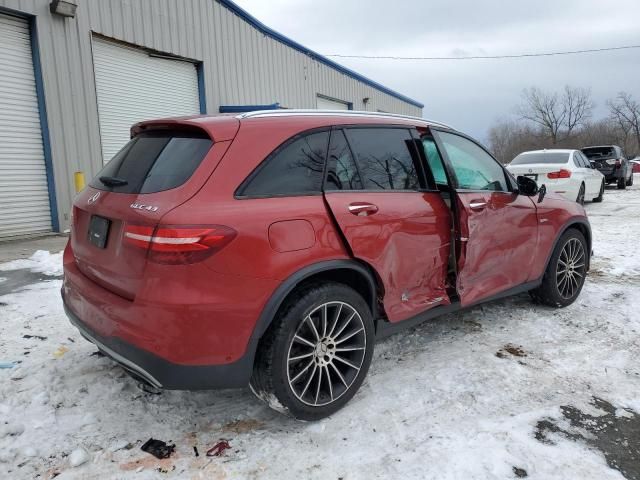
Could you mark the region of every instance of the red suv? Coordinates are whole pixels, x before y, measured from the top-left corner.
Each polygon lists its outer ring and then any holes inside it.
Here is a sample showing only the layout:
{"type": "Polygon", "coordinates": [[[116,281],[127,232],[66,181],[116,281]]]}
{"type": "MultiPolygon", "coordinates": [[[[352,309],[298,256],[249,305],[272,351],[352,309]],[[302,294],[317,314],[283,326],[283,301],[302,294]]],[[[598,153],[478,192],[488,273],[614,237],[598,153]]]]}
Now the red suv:
{"type": "Polygon", "coordinates": [[[480,144],[447,126],[417,118],[362,112],[293,111],[146,121],[133,127],[131,140],[74,201],[71,238],[65,250],[62,294],[67,315],[83,335],[137,378],[163,389],[203,389],[250,386],[256,395],[275,408],[299,419],[312,420],[330,415],[349,401],[365,378],[372,356],[375,339],[432,317],[526,290],[539,302],[556,307],[570,305],[580,293],[590,263],[591,231],[583,206],[541,191],[528,177],[513,178],[480,144]]]}

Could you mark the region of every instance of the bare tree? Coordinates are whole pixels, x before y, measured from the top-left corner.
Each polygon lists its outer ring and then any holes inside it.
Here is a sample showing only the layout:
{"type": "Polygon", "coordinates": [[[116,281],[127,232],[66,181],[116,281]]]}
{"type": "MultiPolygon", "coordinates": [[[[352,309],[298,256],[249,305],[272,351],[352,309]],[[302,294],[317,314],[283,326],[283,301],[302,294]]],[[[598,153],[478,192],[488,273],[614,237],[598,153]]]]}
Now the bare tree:
{"type": "Polygon", "coordinates": [[[571,87],[565,86],[561,102],[563,110],[566,114],[564,125],[566,132],[566,138],[570,137],[576,129],[582,127],[590,119],[594,105],[591,99],[591,90],[577,87],[571,87]]]}
{"type": "Polygon", "coordinates": [[[530,122],[539,127],[544,135],[550,139],[553,145],[557,144],[560,140],[569,138],[577,128],[582,127],[590,117],[593,107],[590,89],[579,88],[566,85],[561,94],[554,92],[546,92],[537,87],[532,87],[523,91],[522,95],[524,102],[516,111],[521,118],[530,122]]]}
{"type": "MultiPolygon", "coordinates": [[[[625,92],[620,92],[616,98],[607,102],[612,119],[619,125],[621,129],[627,132],[633,132],[636,140],[636,148],[640,149],[640,104],[629,94],[625,92]]],[[[634,153],[640,153],[637,151],[634,153]]]]}

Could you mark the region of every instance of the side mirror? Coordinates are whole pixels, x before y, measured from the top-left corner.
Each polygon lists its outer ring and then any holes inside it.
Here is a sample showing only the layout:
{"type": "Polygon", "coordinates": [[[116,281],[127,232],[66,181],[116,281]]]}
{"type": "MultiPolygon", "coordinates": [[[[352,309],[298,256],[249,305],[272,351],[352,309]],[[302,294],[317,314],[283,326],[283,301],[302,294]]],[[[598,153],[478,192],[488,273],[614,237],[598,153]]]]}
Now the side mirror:
{"type": "Polygon", "coordinates": [[[518,192],[523,195],[530,196],[534,196],[539,192],[539,188],[536,182],[532,179],[528,177],[522,176],[518,176],[517,178],[518,192]]]}

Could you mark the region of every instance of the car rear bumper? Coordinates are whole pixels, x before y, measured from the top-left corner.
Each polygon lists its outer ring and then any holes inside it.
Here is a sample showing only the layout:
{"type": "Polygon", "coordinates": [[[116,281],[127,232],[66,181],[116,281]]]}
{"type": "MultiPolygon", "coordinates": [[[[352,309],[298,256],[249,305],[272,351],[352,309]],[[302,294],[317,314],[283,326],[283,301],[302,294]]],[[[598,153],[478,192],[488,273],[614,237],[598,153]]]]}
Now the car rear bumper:
{"type": "Polygon", "coordinates": [[[203,267],[188,268],[176,267],[159,282],[159,274],[150,267],[147,273],[150,279],[133,301],[111,292],[82,273],[76,263],[71,249],[68,245],[64,255],[64,278],[61,292],[65,310],[70,320],[86,338],[128,370],[157,388],[190,390],[240,387],[248,385],[252,370],[255,346],[251,341],[260,314],[279,281],[222,275],[203,267]],[[194,281],[194,275],[207,277],[202,281],[194,281]],[[207,269],[204,273],[193,268],[207,269]]]}
{"type": "Polygon", "coordinates": [[[65,312],[70,321],[88,341],[96,345],[101,352],[114,360],[135,377],[143,380],[158,389],[197,390],[223,388],[239,388],[247,385],[252,371],[253,355],[246,355],[236,362],[229,364],[200,366],[175,364],[136,346],[126,342],[117,337],[106,337],[94,331],[73,312],[64,300],[64,295],[63,300],[65,312]]]}

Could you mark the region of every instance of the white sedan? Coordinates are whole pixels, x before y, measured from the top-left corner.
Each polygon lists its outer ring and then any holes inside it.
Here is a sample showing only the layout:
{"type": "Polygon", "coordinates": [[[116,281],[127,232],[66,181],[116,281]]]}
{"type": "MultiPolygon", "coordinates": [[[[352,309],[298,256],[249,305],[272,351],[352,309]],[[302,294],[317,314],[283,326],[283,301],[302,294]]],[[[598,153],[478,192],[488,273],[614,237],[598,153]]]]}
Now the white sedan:
{"type": "Polygon", "coordinates": [[[515,176],[525,176],[533,179],[540,185],[545,185],[548,192],[552,192],[561,194],[568,199],[582,204],[585,200],[602,201],[605,187],[604,176],[591,166],[590,162],[580,150],[564,149],[550,149],[524,152],[518,155],[506,168],[515,176]]]}

